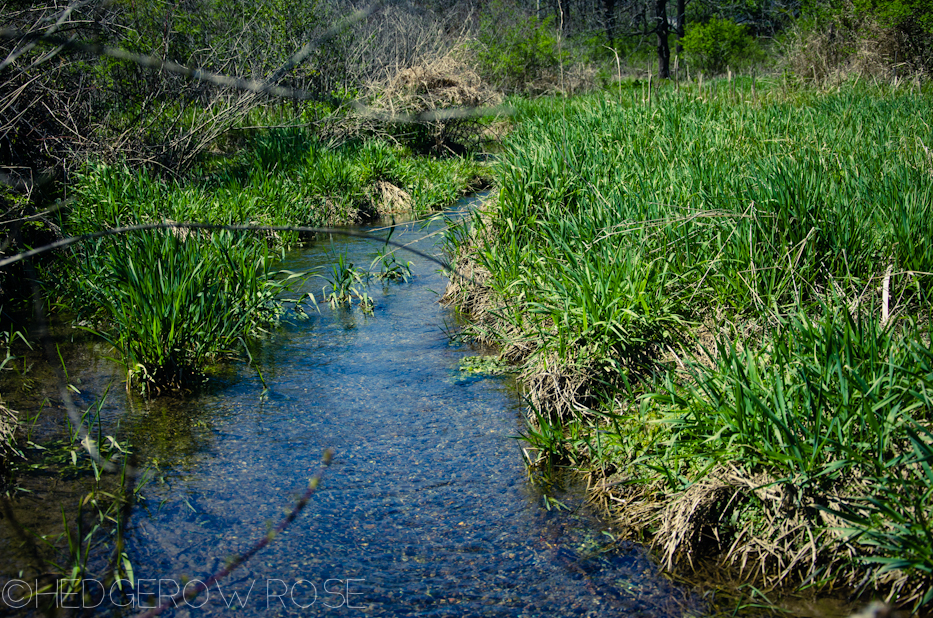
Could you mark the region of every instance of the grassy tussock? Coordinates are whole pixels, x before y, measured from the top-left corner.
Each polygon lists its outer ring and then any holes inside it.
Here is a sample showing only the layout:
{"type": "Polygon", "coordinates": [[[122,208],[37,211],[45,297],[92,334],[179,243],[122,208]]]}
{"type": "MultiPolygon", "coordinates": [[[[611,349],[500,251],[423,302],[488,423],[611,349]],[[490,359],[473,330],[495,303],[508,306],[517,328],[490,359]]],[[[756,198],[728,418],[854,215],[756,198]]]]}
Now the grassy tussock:
{"type": "Polygon", "coordinates": [[[155,393],[189,388],[199,381],[207,364],[233,352],[243,337],[275,322],[282,310],[278,296],[289,288],[290,276],[279,277],[270,267],[276,256],[263,244],[246,235],[223,232],[201,236],[194,234],[184,236],[173,231],[157,231],[151,233],[106,239],[90,249],[82,264],[88,301],[106,320],[101,333],[120,353],[132,380],[155,393]]]}
{"type": "Polygon", "coordinates": [[[523,117],[498,164],[499,199],[462,239],[463,250],[488,289],[461,291],[475,310],[486,310],[479,330],[521,363],[535,412],[528,438],[544,458],[587,471],[633,534],[652,535],[668,567],[686,567],[710,559],[735,566],[744,580],[760,585],[875,587],[904,604],[932,600],[933,542],[927,517],[933,509],[933,475],[929,474],[933,374],[928,328],[933,259],[927,239],[933,237],[933,170],[929,154],[930,94],[848,85],[829,92],[723,81],[645,96],[638,90],[565,102],[515,103],[523,117]]]}

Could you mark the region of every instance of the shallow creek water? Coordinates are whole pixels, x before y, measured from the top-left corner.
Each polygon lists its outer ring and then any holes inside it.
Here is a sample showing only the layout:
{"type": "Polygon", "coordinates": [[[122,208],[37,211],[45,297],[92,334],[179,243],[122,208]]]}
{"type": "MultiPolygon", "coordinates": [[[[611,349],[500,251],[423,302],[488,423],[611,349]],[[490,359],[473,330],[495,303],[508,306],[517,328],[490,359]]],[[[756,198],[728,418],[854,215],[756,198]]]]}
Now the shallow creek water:
{"type": "MultiPolygon", "coordinates": [[[[699,613],[693,597],[664,579],[639,545],[613,543],[610,528],[587,511],[578,492],[550,494],[562,503],[548,502],[540,488],[529,481],[517,436],[523,429],[521,398],[510,379],[475,377],[458,371],[459,359],[479,352],[467,345],[453,345],[445,331],[455,327],[456,313],[437,304],[447,281],[435,264],[400,252],[400,260],[415,262],[409,283],[371,284],[368,291],[375,302],[374,315],[323,305],[305,321],[292,320],[250,347],[269,389],[265,395],[257,372],[246,363],[233,365],[202,394],[181,400],[162,399],[131,405],[115,391],[108,403],[139,454],[157,471],[132,516],[126,546],[142,591],[169,594],[190,578],[205,580],[282,518],[317,469],[323,450],[331,447],[336,455],[313,499],[286,531],[248,562],[203,595],[170,613],[179,616],[212,616],[236,611],[241,617],[324,613],[375,616],[680,616],[699,613]]],[[[368,267],[380,246],[362,239],[333,239],[288,254],[284,269],[330,268],[336,249],[358,266],[368,267]]],[[[402,227],[393,238],[406,243],[437,230],[402,227]]],[[[436,236],[413,246],[437,254],[436,236]]],[[[156,604],[153,595],[136,598],[136,607],[156,604]]],[[[323,279],[311,278],[306,286],[320,294],[323,279]]]]}

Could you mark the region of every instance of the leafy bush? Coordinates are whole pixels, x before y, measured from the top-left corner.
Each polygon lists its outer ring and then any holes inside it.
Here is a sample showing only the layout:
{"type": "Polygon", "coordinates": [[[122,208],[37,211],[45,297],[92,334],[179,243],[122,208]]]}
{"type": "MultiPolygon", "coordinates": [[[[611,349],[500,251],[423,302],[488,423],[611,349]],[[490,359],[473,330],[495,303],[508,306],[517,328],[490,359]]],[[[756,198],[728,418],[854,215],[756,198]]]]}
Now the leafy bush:
{"type": "Polygon", "coordinates": [[[476,48],[480,71],[483,77],[509,91],[526,90],[534,82],[546,77],[557,69],[562,58],[552,16],[542,19],[521,14],[500,0],[496,0],[489,6],[488,11],[481,19],[476,48]]]}
{"type": "Polygon", "coordinates": [[[683,40],[683,46],[687,60],[695,70],[713,74],[723,73],[729,66],[736,68],[762,58],[762,52],[753,38],[747,34],[746,27],[727,19],[714,18],[704,24],[699,24],[689,28],[683,40]]]}
{"type": "Polygon", "coordinates": [[[882,26],[890,28],[899,28],[907,31],[916,29],[926,34],[933,34],[933,5],[927,0],[854,0],[853,3],[857,12],[873,16],[882,26]]]}

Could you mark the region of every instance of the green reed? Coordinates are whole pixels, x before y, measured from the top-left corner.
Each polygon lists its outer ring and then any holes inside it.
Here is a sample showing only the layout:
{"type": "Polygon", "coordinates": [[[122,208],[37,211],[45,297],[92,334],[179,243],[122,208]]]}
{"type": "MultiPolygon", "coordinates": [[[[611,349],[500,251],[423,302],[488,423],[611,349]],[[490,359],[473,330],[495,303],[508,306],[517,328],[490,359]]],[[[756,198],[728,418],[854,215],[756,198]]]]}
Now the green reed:
{"type": "Polygon", "coordinates": [[[263,243],[257,243],[248,235],[223,232],[185,237],[174,229],[102,239],[80,259],[88,298],[105,322],[99,331],[118,351],[132,379],[151,389],[186,388],[199,380],[206,364],[233,352],[241,337],[275,321],[282,309],[277,296],[289,287],[294,275],[279,276],[270,268],[275,257],[263,243]]]}
{"type": "Polygon", "coordinates": [[[561,327],[543,345],[563,349],[568,337],[595,338],[624,346],[637,345],[714,306],[734,317],[761,312],[779,314],[817,301],[836,287],[853,294],[877,283],[890,268],[895,289],[918,300],[928,296],[933,257],[924,243],[933,212],[930,157],[923,142],[932,115],[922,96],[866,93],[856,101],[847,91],[820,95],[803,93],[767,105],[698,97],[696,92],[670,92],[656,105],[620,104],[605,96],[566,102],[541,110],[542,103],[528,104],[521,126],[509,139],[496,171],[501,188],[499,204],[489,223],[498,233],[483,247],[481,258],[501,289],[525,300],[508,314],[518,322],[536,313],[561,327]]]}

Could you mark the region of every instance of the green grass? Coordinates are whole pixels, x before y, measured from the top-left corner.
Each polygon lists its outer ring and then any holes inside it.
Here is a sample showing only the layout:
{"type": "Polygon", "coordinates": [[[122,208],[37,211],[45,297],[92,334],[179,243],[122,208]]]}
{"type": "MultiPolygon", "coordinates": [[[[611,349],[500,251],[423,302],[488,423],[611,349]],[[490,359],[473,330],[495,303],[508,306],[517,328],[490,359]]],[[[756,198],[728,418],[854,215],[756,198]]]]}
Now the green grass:
{"type": "Polygon", "coordinates": [[[206,365],[234,351],[243,337],[276,320],[283,309],[279,297],[296,277],[291,273],[277,274],[270,268],[276,257],[265,245],[242,233],[220,232],[183,238],[177,232],[161,230],[142,234],[105,238],[89,249],[81,262],[85,297],[104,319],[100,332],[118,351],[132,379],[144,387],[155,391],[190,388],[201,379],[206,365]]]}
{"type": "Polygon", "coordinates": [[[538,411],[526,439],[575,467],[625,478],[620,490],[657,503],[639,525],[658,536],[674,558],[695,547],[669,529],[678,496],[735,473],[768,485],[753,491],[743,485],[716,522],[724,538],[763,538],[770,551],[742,554],[749,544],[721,548],[725,561],[744,556],[763,565],[746,573],[749,581],[819,586],[852,582],[873,564],[874,584],[889,591],[893,571],[910,575],[900,601],[930,601],[932,561],[929,516],[933,491],[929,471],[931,396],[929,313],[933,266],[933,155],[933,110],[928,92],[849,84],[828,92],[779,84],[721,81],[653,92],[633,87],[573,100],[514,101],[519,125],[507,141],[495,172],[500,191],[497,206],[474,221],[472,259],[491,273],[487,283],[501,301],[492,311],[499,327],[491,336],[521,360],[538,411]],[[798,561],[808,544],[804,529],[816,537],[813,566],[798,561]],[[789,497],[781,505],[762,497],[769,486],[789,497]],[[778,515],[793,506],[783,519],[800,525],[791,532],[778,515]],[[706,332],[708,351],[697,343],[706,332]]]}
{"type": "MultiPolygon", "coordinates": [[[[412,216],[420,216],[449,204],[473,187],[484,172],[481,164],[467,159],[436,159],[417,156],[377,139],[327,146],[300,127],[256,131],[234,155],[207,160],[186,179],[166,180],[148,170],[116,165],[90,165],[75,175],[70,202],[62,227],[68,234],[76,235],[114,227],[163,221],[280,226],[316,226],[339,225],[377,217],[382,197],[380,183],[389,183],[408,194],[412,216]]],[[[203,380],[207,366],[241,347],[243,339],[274,322],[282,309],[281,295],[297,279],[295,274],[274,272],[277,249],[300,241],[296,232],[269,234],[192,233],[176,230],[107,238],[76,248],[68,267],[79,276],[59,285],[59,293],[77,313],[93,316],[99,332],[114,345],[132,380],[153,393],[192,386],[203,380]]],[[[355,288],[357,271],[339,264],[334,268],[328,299],[340,305],[356,294],[367,309],[372,301],[355,288]]],[[[382,266],[389,276],[404,277],[405,266],[389,261],[382,266]]]]}
{"type": "MultiPolygon", "coordinates": [[[[224,160],[209,162],[186,180],[162,180],[148,170],[132,171],[124,166],[91,166],[76,175],[71,194],[74,204],[69,216],[69,227],[76,233],[96,230],[103,223],[114,225],[127,220],[159,221],[165,219],[217,223],[252,223],[266,225],[318,226],[341,223],[375,216],[378,205],[375,184],[380,181],[392,183],[412,196],[412,215],[420,216],[450,204],[473,187],[485,172],[480,164],[468,159],[437,159],[414,156],[379,139],[330,148],[298,129],[276,129],[254,136],[243,150],[224,160]]],[[[294,242],[296,237],[286,236],[282,242],[294,242]]]]}

